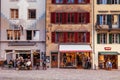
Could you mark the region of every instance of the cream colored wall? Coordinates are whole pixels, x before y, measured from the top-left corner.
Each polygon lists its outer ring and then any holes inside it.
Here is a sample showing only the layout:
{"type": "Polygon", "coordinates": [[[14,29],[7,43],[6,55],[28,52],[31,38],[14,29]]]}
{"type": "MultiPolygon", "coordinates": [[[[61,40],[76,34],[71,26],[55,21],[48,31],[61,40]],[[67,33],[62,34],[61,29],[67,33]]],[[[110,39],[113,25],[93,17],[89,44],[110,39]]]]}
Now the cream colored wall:
{"type": "MultiPolygon", "coordinates": [[[[94,32],[94,38],[95,42],[94,43],[95,47],[94,51],[95,49],[95,57],[94,55],[95,59],[95,63],[97,67],[98,65],[98,52],[103,51],[109,51],[107,52],[111,51],[115,51],[116,53],[116,51],[120,53],[120,44],[97,44],[97,33],[102,32],[103,32],[107,33],[107,36],[109,32],[110,33],[116,33],[114,32],[119,33],[120,31],[112,31],[110,32],[106,31],[102,31],[96,32],[96,29],[94,32]],[[104,47],[111,47],[111,50],[104,50],[104,47]]],[[[95,27],[97,16],[97,14],[120,14],[120,5],[119,4],[115,4],[111,5],[109,4],[105,5],[101,4],[102,5],[98,4],[98,6],[96,1],[98,0],[94,0],[94,29],[95,27]],[[106,12],[101,12],[103,11],[108,11],[106,12]]],[[[120,55],[118,58],[118,64],[119,62],[118,66],[120,66],[120,55]]],[[[108,38],[107,38],[107,40],[110,40],[108,38]]],[[[108,41],[106,41],[108,42],[110,41],[108,41]]]]}

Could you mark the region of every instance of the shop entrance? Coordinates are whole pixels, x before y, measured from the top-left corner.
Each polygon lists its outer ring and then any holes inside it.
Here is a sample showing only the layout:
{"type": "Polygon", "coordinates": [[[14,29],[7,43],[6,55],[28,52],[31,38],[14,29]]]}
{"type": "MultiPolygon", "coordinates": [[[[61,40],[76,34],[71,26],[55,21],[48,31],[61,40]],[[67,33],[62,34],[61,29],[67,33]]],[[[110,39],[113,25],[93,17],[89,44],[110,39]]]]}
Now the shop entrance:
{"type": "Polygon", "coordinates": [[[56,52],[52,52],[51,55],[51,67],[54,68],[58,68],[58,53],[56,52]]]}
{"type": "Polygon", "coordinates": [[[83,52],[80,52],[76,54],[76,59],[77,63],[76,61],[77,65],[77,66],[78,69],[82,69],[85,68],[83,69],[87,68],[91,68],[91,59],[89,51],[88,53],[86,52],[87,53],[83,52]],[[88,62],[89,62],[89,63],[88,64],[88,62]]]}
{"type": "Polygon", "coordinates": [[[40,65],[40,54],[36,52],[36,53],[33,54],[33,64],[34,66],[39,65],[40,65]]]}
{"type": "Polygon", "coordinates": [[[118,69],[118,56],[116,55],[99,55],[99,68],[102,69],[106,69],[106,64],[108,60],[110,60],[112,64],[112,69],[118,69]]]}

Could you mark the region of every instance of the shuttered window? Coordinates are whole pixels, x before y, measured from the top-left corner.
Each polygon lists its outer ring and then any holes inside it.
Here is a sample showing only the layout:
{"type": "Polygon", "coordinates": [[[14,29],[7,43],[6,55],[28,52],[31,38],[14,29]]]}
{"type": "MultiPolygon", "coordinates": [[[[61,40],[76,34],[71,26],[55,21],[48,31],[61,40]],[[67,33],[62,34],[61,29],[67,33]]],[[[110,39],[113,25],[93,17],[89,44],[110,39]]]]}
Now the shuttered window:
{"type": "Polygon", "coordinates": [[[97,43],[100,44],[106,44],[107,42],[107,34],[105,33],[101,33],[97,34],[97,43]]]}
{"type": "Polygon", "coordinates": [[[73,12],[69,13],[65,12],[59,13],[61,12],[52,12],[51,15],[51,23],[58,24],[82,24],[80,23],[85,24],[86,24],[90,22],[90,13],[86,12],[82,13],[73,12]]]}

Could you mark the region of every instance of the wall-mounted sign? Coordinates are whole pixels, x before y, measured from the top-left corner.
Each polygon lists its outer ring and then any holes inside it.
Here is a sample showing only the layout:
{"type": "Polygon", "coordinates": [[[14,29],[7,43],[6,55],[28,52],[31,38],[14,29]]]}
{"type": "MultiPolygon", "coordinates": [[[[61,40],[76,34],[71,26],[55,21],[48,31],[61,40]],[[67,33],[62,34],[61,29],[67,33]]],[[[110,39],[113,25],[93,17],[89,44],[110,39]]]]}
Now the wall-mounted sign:
{"type": "Polygon", "coordinates": [[[111,47],[104,47],[105,50],[111,50],[111,47]]]}

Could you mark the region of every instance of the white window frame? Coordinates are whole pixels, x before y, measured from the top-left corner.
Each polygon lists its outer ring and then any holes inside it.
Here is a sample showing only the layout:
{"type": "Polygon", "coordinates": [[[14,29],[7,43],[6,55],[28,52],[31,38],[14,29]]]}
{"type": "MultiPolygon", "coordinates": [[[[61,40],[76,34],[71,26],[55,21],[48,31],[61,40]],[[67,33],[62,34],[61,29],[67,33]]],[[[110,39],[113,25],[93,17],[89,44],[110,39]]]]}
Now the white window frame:
{"type": "Polygon", "coordinates": [[[115,33],[112,33],[112,43],[119,43],[119,34],[115,33]]]}
{"type": "Polygon", "coordinates": [[[100,33],[100,44],[107,44],[107,33],[100,33]]]}

